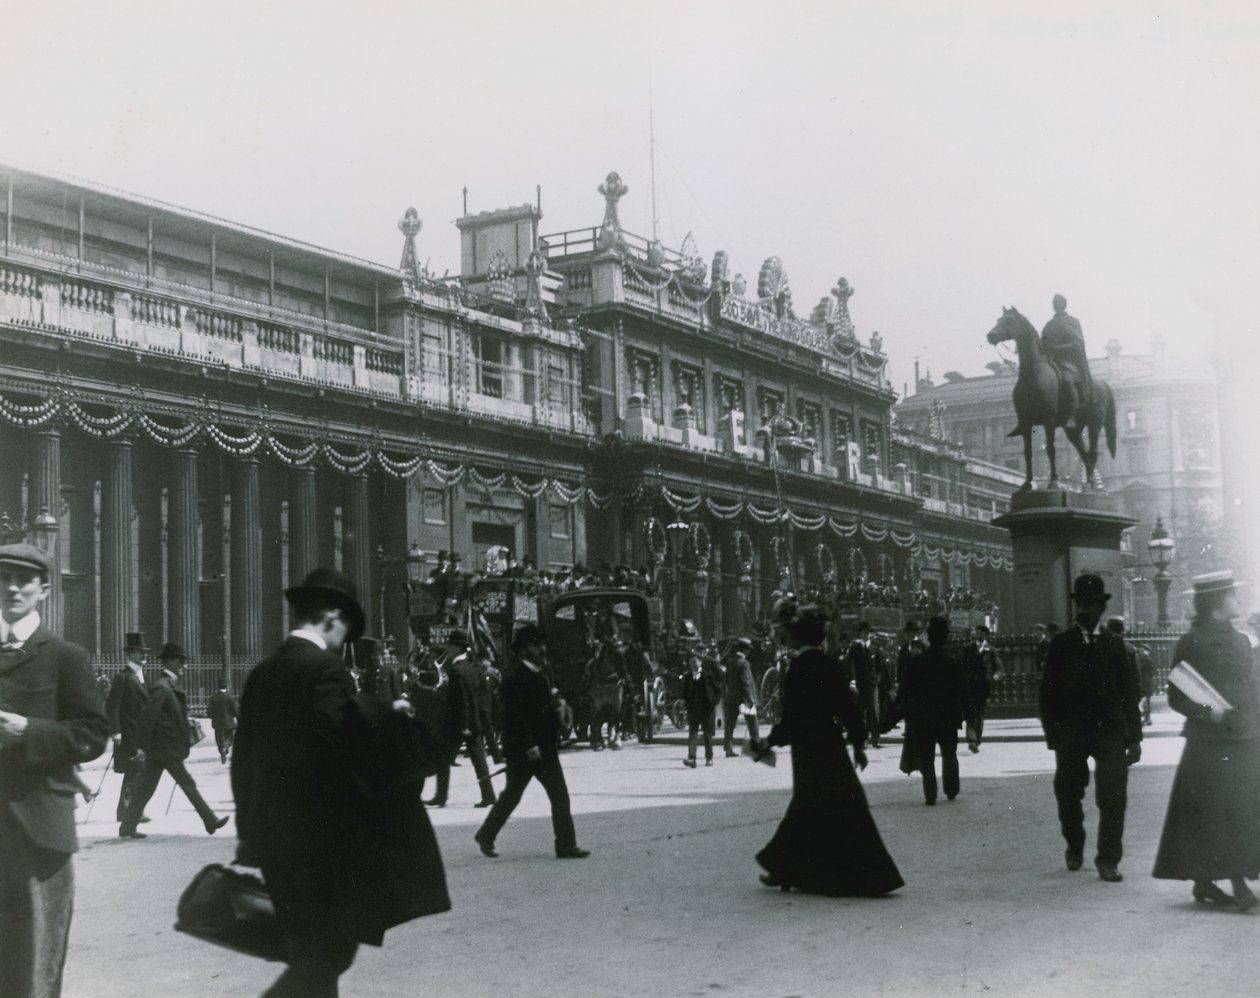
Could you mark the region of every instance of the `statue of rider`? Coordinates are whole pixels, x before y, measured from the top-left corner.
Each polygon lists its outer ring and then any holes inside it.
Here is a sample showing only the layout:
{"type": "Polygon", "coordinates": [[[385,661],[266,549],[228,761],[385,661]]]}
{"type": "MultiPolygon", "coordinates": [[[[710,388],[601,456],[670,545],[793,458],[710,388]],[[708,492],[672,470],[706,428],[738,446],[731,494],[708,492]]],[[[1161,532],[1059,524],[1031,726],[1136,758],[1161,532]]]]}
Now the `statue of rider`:
{"type": "Polygon", "coordinates": [[[1066,298],[1057,293],[1052,300],[1054,315],[1046,324],[1041,335],[1042,349],[1047,358],[1059,366],[1062,374],[1061,385],[1062,398],[1069,403],[1068,408],[1073,422],[1079,426],[1082,421],[1077,418],[1078,411],[1092,397],[1093,385],[1086,353],[1081,323],[1066,312],[1066,298]]]}

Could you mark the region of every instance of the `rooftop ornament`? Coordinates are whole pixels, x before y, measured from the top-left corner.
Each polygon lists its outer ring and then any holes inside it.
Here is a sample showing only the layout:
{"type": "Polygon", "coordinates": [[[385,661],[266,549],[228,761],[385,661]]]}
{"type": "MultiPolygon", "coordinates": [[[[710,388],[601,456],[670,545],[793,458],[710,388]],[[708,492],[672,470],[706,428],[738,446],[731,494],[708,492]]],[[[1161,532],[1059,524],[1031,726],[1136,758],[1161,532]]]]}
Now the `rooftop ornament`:
{"type": "Polygon", "coordinates": [[[598,190],[605,198],[606,203],[604,219],[599,232],[599,244],[602,249],[612,250],[623,246],[622,229],[618,213],[618,201],[630,190],[615,170],[607,175],[604,183],[599,186],[598,190]]]}
{"type": "Polygon", "coordinates": [[[405,279],[415,284],[422,283],[427,277],[427,271],[423,270],[418,263],[415,240],[422,228],[422,222],[415,207],[408,207],[403,217],[398,223],[398,227],[404,236],[404,246],[399,268],[405,279]]]}

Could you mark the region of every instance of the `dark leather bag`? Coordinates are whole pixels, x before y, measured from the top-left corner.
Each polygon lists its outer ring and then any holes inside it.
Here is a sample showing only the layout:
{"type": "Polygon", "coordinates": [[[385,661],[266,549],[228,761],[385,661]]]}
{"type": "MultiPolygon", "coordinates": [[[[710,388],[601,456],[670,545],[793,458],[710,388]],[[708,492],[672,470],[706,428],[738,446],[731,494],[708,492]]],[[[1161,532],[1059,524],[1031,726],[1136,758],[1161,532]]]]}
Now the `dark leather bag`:
{"type": "Polygon", "coordinates": [[[222,947],[271,961],[287,962],[293,948],[291,939],[282,930],[266,886],[257,872],[229,867],[221,864],[211,864],[202,869],[183,892],[178,903],[176,930],[222,947]]]}

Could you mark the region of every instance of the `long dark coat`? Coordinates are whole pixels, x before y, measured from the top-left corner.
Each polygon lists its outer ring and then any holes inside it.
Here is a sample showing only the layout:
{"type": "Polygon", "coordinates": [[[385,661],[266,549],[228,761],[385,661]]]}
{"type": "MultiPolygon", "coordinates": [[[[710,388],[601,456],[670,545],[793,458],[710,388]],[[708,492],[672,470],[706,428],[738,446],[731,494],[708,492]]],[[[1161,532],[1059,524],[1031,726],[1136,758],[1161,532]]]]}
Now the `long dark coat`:
{"type": "Polygon", "coordinates": [[[345,938],[380,946],[386,929],[417,917],[449,910],[450,903],[437,841],[418,798],[423,766],[413,724],[383,701],[369,695],[356,697],[352,679],[339,658],[303,639],[292,636],[250,674],[244,689],[231,773],[243,854],[259,863],[280,914],[291,931],[300,934],[333,927],[345,938]]]}
{"type": "Polygon", "coordinates": [[[177,680],[173,680],[163,671],[152,682],[141,720],[139,737],[140,745],[148,757],[160,760],[184,760],[191,754],[187,718],[187,695],[177,680]]]}
{"type": "Polygon", "coordinates": [[[1136,673],[1126,658],[1123,640],[1102,628],[1088,644],[1080,626],[1075,625],[1053,637],[1049,645],[1040,686],[1039,711],[1048,747],[1054,749],[1070,745],[1089,747],[1108,735],[1119,736],[1127,747],[1140,745],[1142,734],[1136,673]]]}
{"type": "Polygon", "coordinates": [[[1168,705],[1188,718],[1184,726],[1185,746],[1174,780],[1169,806],[1154,867],[1156,879],[1211,880],[1260,876],[1260,714],[1252,652],[1247,638],[1225,621],[1198,621],[1178,642],[1172,660],[1189,662],[1235,708],[1221,724],[1210,721],[1203,706],[1193,703],[1172,684],[1168,689],[1168,705]]]}
{"type": "Polygon", "coordinates": [[[835,896],[879,896],[895,890],[905,883],[881,840],[845,744],[845,731],[854,747],[862,747],[866,734],[859,712],[844,681],[840,663],[815,647],[799,653],[788,666],[783,688],[782,719],[767,736],[770,745],[791,745],[794,794],[774,837],[757,855],[758,863],[781,882],[805,890],[835,896]]]}
{"type": "Polygon", "coordinates": [[[111,735],[120,735],[120,740],[115,750],[113,766],[115,772],[126,773],[132,766],[132,761],[140,747],[139,732],[145,704],[149,694],[148,687],[133,674],[129,667],[124,666],[112,682],[105,706],[111,735]]]}
{"type": "Polygon", "coordinates": [[[41,624],[17,652],[0,652],[0,709],[23,715],[29,720],[22,747],[0,750],[0,807],[8,808],[33,844],[51,852],[72,853],[77,849],[74,816],[74,801],[78,786],[73,766],[97,758],[106,746],[109,727],[97,686],[82,648],[56,638],[41,624]]]}

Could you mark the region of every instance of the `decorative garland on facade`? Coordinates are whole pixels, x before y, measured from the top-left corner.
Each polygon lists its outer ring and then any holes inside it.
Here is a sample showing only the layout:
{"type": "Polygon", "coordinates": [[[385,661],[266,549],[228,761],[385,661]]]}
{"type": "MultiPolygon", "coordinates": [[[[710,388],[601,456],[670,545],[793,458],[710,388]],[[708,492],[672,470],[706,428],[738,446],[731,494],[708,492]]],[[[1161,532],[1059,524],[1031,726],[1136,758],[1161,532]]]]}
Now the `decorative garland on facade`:
{"type": "MultiPolygon", "coordinates": [[[[699,494],[687,496],[640,482],[626,493],[598,492],[587,484],[572,485],[547,476],[532,482],[506,470],[489,474],[466,464],[443,464],[421,453],[398,458],[377,447],[346,453],[324,439],[291,446],[275,435],[263,419],[251,430],[227,429],[205,419],[188,419],[177,425],[169,414],[160,419],[131,407],[100,417],[66,393],[32,404],[20,404],[0,394],[0,420],[30,430],[63,419],[95,439],[113,439],[136,427],[161,447],[185,448],[203,436],[233,457],[249,457],[268,452],[289,467],[306,468],[322,459],[341,474],[361,475],[374,464],[391,477],[402,481],[422,473],[445,489],[467,480],[475,486],[493,491],[507,486],[524,498],[537,499],[546,495],[566,506],[586,502],[601,510],[620,500],[639,505],[660,498],[677,513],[693,514],[703,506],[714,518],[728,522],[745,515],[754,522],[767,527],[789,522],[795,529],[812,533],[827,528],[839,538],[849,540],[859,533],[872,544],[887,540],[929,560],[939,559],[948,564],[1013,569],[1011,555],[997,550],[967,550],[931,545],[919,538],[916,532],[840,519],[824,514],[803,514],[784,507],[763,508],[744,498],[727,502],[699,494]]],[[[660,532],[661,552],[665,550],[664,529],[654,517],[648,521],[649,539],[654,537],[653,523],[660,532]]]]}

